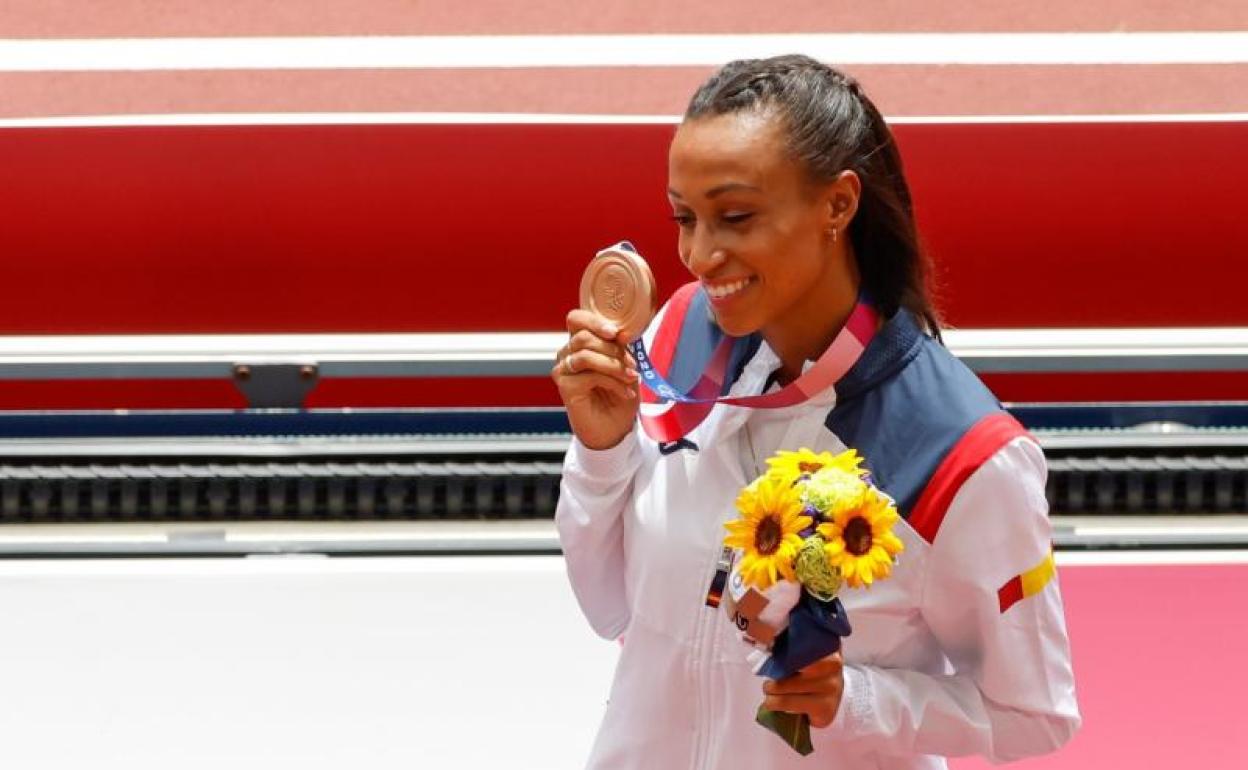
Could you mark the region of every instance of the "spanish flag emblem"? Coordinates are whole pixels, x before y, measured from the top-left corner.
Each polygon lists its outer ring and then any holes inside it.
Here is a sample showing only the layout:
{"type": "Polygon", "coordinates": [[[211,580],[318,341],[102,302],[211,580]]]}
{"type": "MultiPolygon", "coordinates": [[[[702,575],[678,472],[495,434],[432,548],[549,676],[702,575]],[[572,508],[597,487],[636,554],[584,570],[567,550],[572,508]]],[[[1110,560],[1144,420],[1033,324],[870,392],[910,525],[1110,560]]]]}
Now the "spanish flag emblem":
{"type": "Polygon", "coordinates": [[[1000,612],[1004,613],[1012,606],[1023,599],[1039,593],[1052,579],[1055,574],[1055,562],[1051,551],[1041,563],[1009,581],[999,589],[998,593],[1000,612]]]}

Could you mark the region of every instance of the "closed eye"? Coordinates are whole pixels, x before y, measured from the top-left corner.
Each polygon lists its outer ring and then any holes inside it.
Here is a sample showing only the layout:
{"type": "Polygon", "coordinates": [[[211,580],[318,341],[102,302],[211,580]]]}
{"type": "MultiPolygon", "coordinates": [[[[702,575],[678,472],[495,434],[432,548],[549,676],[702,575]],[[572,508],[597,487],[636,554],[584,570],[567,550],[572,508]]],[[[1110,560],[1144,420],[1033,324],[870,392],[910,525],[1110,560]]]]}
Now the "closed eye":
{"type": "Polygon", "coordinates": [[[745,222],[755,215],[751,212],[733,212],[722,215],[722,220],[732,225],[740,224],[745,222]]]}

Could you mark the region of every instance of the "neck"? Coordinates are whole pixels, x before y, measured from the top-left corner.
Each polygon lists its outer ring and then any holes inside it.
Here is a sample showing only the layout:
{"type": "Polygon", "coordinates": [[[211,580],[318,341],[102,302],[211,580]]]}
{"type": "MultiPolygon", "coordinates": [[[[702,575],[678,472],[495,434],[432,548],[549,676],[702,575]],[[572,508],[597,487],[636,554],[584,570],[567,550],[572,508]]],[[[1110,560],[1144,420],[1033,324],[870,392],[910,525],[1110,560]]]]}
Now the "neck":
{"type": "Polygon", "coordinates": [[[845,326],[857,302],[860,280],[852,254],[846,259],[837,261],[842,269],[829,269],[826,279],[815,286],[785,315],[762,330],[763,337],[781,361],[780,382],[787,384],[801,375],[805,361],[818,359],[845,326]]]}

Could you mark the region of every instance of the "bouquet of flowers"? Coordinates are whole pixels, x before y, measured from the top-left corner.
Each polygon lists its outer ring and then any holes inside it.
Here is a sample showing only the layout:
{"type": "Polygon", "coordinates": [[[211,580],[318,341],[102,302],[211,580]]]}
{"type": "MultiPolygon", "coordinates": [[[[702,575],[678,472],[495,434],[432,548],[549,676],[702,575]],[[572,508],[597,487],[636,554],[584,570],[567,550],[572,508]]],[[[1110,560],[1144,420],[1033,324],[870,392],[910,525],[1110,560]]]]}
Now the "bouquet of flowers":
{"type": "MultiPolygon", "coordinates": [[[[781,680],[840,649],[841,639],[852,632],[838,595],[844,586],[861,589],[889,576],[896,557],[905,547],[891,529],[899,518],[894,502],[872,484],[859,455],[851,449],[836,455],[804,449],[795,452],[781,451],[768,460],[769,470],[745,487],[735,501],[740,517],[728,523],[724,546],[735,553],[722,607],[755,649],[751,656],[755,674],[781,680]]],[[[812,751],[809,716],[771,711],[760,706],[756,719],[804,756],[812,751]]]]}

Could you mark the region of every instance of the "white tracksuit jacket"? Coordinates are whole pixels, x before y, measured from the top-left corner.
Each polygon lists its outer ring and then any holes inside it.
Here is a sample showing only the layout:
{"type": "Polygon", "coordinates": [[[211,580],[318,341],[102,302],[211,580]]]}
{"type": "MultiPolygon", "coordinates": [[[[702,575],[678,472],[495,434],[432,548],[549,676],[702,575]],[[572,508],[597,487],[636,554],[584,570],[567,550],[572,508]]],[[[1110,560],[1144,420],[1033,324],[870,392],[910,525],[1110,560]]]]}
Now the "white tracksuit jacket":
{"type": "MultiPolygon", "coordinates": [[[[754,454],[757,468],[776,448],[840,451],[845,445],[823,425],[836,397],[832,388],[807,403],[779,410],[752,410],[720,405],[688,436],[702,449],[663,457],[639,428],[616,447],[594,452],[574,440],[566,458],[556,520],[574,593],[595,632],[607,639],[625,638],[603,720],[587,767],[606,770],[829,768],[852,770],[945,767],[944,756],[977,754],[998,762],[1051,751],[1067,742],[1080,724],[1058,581],[1001,613],[996,592],[1006,582],[1044,559],[1050,548],[1043,454],[1031,440],[1019,437],[1002,448],[964,482],[930,545],[902,520],[897,529],[906,546],[890,578],[868,589],[844,589],[841,596],[854,630],[844,641],[844,697],[832,725],[811,730],[815,753],[803,758],[754,721],[763,683],[746,664],[748,649],[723,613],[704,604],[737,492],[756,473],[741,462],[754,454]],[[750,451],[743,450],[748,419],[750,451]]],[[[778,360],[764,343],[731,388],[732,396],[759,393],[778,360]]]]}

